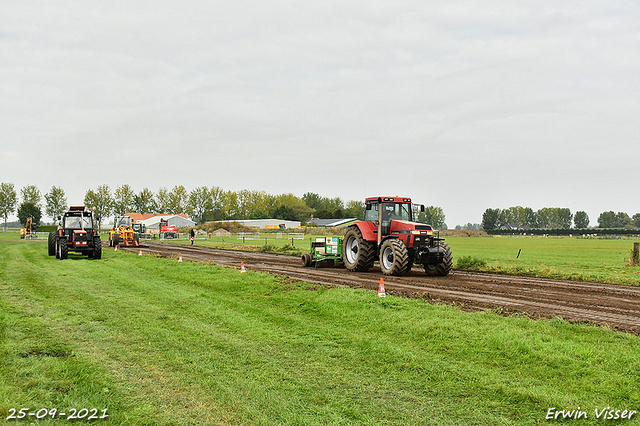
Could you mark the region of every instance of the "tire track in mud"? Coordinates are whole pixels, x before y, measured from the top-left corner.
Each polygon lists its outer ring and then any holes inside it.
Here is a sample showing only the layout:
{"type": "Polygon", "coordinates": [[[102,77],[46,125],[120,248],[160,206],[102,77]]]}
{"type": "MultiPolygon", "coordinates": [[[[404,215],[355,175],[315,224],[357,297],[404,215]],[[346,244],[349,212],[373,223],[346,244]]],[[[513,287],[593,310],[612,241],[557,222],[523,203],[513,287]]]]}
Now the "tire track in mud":
{"type": "MultiPolygon", "coordinates": [[[[579,282],[541,278],[458,271],[453,271],[446,277],[426,277],[419,266],[415,268],[403,277],[385,277],[385,289],[390,294],[422,298],[429,301],[454,304],[465,310],[484,310],[493,309],[503,313],[524,312],[533,317],[560,317],[570,321],[586,321],[640,334],[640,287],[579,282]]],[[[241,260],[248,270],[259,271],[317,284],[335,286],[345,286],[377,290],[382,275],[377,265],[367,273],[352,273],[343,268],[332,267],[320,268],[304,268],[299,257],[266,253],[225,250],[202,247],[149,242],[143,252],[176,259],[181,252],[185,261],[212,262],[220,266],[239,269],[241,260]]],[[[137,252],[138,248],[122,248],[137,252]]]]}

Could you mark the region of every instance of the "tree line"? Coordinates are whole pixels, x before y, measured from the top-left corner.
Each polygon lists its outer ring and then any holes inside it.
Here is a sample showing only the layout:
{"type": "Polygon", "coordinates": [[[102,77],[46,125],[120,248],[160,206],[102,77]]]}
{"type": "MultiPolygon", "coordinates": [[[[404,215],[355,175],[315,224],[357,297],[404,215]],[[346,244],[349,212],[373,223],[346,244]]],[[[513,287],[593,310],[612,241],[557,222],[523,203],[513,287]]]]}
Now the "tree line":
{"type": "MultiPolygon", "coordinates": [[[[344,201],[340,198],[327,198],[315,193],[308,192],[301,198],[290,193],[274,195],[261,191],[228,191],[216,186],[209,187],[203,186],[187,191],[183,185],[175,185],[171,190],[162,187],[155,193],[147,187],[136,193],[130,185],[124,184],[112,190],[108,185],[101,185],[94,189],[87,190],[83,201],[86,208],[93,208],[96,216],[103,218],[128,212],[159,214],[185,214],[199,224],[207,221],[275,218],[282,220],[291,220],[305,222],[313,218],[351,218],[364,219],[365,204],[360,201],[344,201]]],[[[62,188],[54,186],[43,196],[40,190],[34,185],[27,185],[20,191],[22,201],[18,206],[18,197],[13,183],[0,183],[0,212],[6,224],[8,217],[17,210],[18,219],[23,226],[29,217],[33,218],[34,223],[39,224],[43,217],[42,208],[43,197],[45,215],[54,221],[67,210],[69,205],[65,192],[62,188]]]]}
{"type": "MultiPolygon", "coordinates": [[[[114,191],[106,184],[87,190],[83,201],[86,208],[93,208],[95,213],[100,219],[128,212],[159,214],[185,214],[199,224],[209,221],[229,221],[247,219],[264,219],[271,218],[298,221],[305,223],[313,218],[327,219],[354,218],[364,220],[365,202],[352,200],[345,202],[340,197],[330,198],[309,191],[300,198],[290,193],[274,195],[261,191],[242,190],[238,191],[228,191],[216,186],[200,186],[188,192],[183,185],[176,185],[170,190],[164,187],[159,188],[155,193],[147,187],[136,193],[130,185],[126,184],[116,187],[114,191]]],[[[1,183],[0,188],[0,212],[5,219],[17,209],[19,221],[24,225],[28,217],[32,217],[35,223],[40,223],[42,216],[42,200],[45,199],[45,215],[54,221],[68,209],[68,201],[65,192],[62,188],[54,186],[43,196],[39,189],[34,185],[25,186],[21,191],[22,203],[18,206],[18,199],[13,183],[1,183]]],[[[441,207],[429,206],[423,212],[416,209],[415,216],[419,222],[431,224],[435,229],[446,229],[444,212],[441,207]]]]}
{"type": "MultiPolygon", "coordinates": [[[[536,211],[528,207],[516,206],[505,209],[486,209],[483,215],[481,227],[486,231],[490,231],[502,229],[521,229],[525,228],[536,229],[568,229],[572,228],[585,229],[590,226],[590,219],[585,211],[577,211],[574,215],[569,208],[543,208],[536,211]]],[[[615,229],[620,228],[640,228],[640,212],[630,217],[627,213],[608,211],[600,214],[597,220],[599,228],[615,229]]]]}
{"type": "MultiPolygon", "coordinates": [[[[155,193],[147,187],[136,193],[130,185],[124,184],[112,190],[108,185],[101,185],[94,189],[87,190],[83,202],[89,208],[94,208],[96,215],[102,218],[127,212],[162,214],[185,214],[199,224],[209,221],[228,221],[247,219],[263,219],[270,218],[299,221],[305,223],[312,218],[324,219],[355,218],[361,221],[364,217],[365,206],[363,201],[343,201],[340,197],[330,198],[309,191],[300,198],[290,193],[274,195],[261,191],[242,190],[238,191],[228,191],[216,186],[200,186],[188,192],[183,185],[175,185],[171,190],[162,186],[155,193]]],[[[583,229],[589,227],[590,220],[586,212],[578,211],[574,214],[567,208],[543,208],[536,211],[528,207],[515,206],[504,209],[487,208],[483,215],[481,224],[468,224],[460,229],[482,229],[489,231],[505,228],[512,229],[530,228],[535,229],[568,229],[572,228],[583,229]]],[[[13,183],[0,183],[0,211],[6,227],[7,217],[17,211],[19,222],[24,225],[30,216],[39,225],[43,216],[42,208],[44,199],[44,214],[54,221],[67,210],[69,206],[65,192],[61,187],[53,186],[44,196],[36,185],[27,185],[20,190],[22,202],[18,205],[18,196],[13,183]]],[[[640,228],[640,212],[629,217],[628,213],[608,211],[600,214],[597,220],[599,228],[640,228]]],[[[430,224],[436,229],[447,229],[444,212],[441,207],[427,206],[423,212],[416,209],[413,214],[417,221],[430,224]]]]}

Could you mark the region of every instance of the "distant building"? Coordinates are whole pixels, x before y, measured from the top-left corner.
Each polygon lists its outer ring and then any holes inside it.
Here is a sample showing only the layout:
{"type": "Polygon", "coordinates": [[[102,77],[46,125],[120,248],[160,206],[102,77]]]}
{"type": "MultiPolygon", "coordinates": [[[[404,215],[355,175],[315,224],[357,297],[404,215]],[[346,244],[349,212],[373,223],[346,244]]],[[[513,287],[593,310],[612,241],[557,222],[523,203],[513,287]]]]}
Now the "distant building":
{"type": "Polygon", "coordinates": [[[319,227],[335,227],[343,225],[358,219],[354,218],[346,218],[344,219],[312,219],[307,222],[309,225],[313,224],[319,227]]]}
{"type": "Polygon", "coordinates": [[[254,227],[262,229],[287,229],[298,228],[302,225],[300,221],[295,221],[275,219],[250,219],[248,220],[231,220],[215,221],[218,222],[236,222],[244,226],[250,227],[254,227]]]}
{"type": "Polygon", "coordinates": [[[175,215],[169,214],[151,214],[129,213],[124,214],[132,218],[133,223],[141,223],[145,225],[148,231],[152,233],[153,230],[159,230],[160,218],[168,221],[168,225],[173,225],[179,228],[182,227],[192,227],[196,225],[196,222],[192,221],[184,214],[175,215]]]}

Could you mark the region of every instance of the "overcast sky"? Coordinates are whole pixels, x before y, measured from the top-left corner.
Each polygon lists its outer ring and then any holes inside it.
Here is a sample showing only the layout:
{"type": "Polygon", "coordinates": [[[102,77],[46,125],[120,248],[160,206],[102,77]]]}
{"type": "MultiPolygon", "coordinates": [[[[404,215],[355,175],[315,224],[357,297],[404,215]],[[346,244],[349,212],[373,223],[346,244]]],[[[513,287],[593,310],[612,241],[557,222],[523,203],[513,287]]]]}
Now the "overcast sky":
{"type": "Polygon", "coordinates": [[[448,227],[481,222],[485,208],[532,207],[566,207],[587,212],[594,226],[601,211],[640,212],[638,189],[640,117],[640,4],[636,1],[421,1],[158,1],[0,1],[0,182],[13,182],[17,190],[33,183],[45,194],[54,185],[64,188],[70,204],[82,203],[86,191],[106,183],[113,189],[128,182],[136,192],[143,188],[217,186],[227,190],[263,190],[271,194],[315,192],[328,197],[362,201],[366,196],[397,195],[412,197],[415,202],[443,207],[448,227]]]}

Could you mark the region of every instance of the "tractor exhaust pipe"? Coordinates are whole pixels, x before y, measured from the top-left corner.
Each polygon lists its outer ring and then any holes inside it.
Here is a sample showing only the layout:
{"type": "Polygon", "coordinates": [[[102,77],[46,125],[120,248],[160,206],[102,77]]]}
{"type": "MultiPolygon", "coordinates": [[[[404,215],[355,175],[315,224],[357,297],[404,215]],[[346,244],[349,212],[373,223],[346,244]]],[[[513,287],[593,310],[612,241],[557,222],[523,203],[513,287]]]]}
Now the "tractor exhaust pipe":
{"type": "Polygon", "coordinates": [[[382,199],[380,196],[378,199],[378,212],[379,210],[378,217],[378,229],[377,240],[378,250],[379,248],[381,243],[382,235],[382,199]]]}

